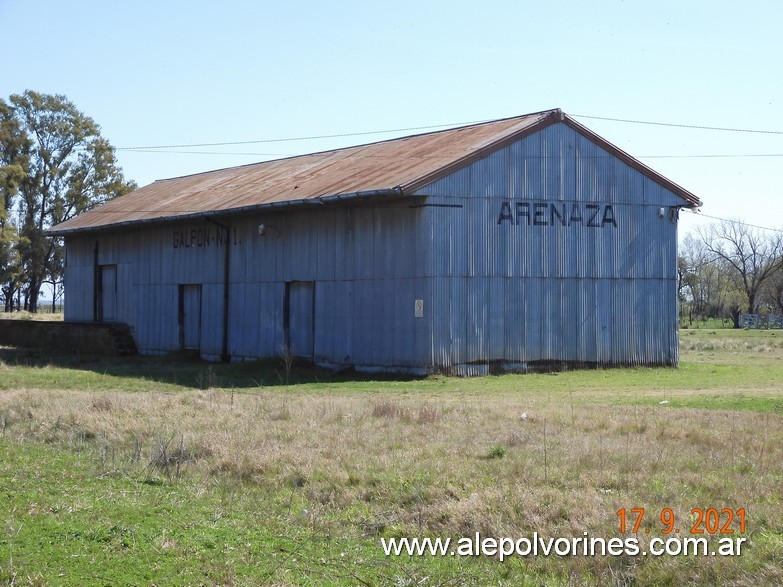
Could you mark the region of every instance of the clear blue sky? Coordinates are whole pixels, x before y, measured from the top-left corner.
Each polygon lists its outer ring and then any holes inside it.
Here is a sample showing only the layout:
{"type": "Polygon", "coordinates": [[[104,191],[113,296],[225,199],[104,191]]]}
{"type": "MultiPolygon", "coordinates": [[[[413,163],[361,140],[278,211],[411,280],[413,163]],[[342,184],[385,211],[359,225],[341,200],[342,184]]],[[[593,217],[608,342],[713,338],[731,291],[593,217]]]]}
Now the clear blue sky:
{"type": "MultiPolygon", "coordinates": [[[[28,90],[65,95],[102,126],[127,176],[142,185],[157,179],[410,134],[406,132],[220,147],[196,147],[155,153],[120,150],[125,147],[264,140],[443,125],[499,118],[557,107],[703,199],[703,213],[783,229],[783,40],[783,1],[750,2],[667,0],[652,2],[607,0],[599,2],[517,1],[272,2],[135,0],[131,2],[0,0],[0,25],[7,58],[0,81],[0,97],[28,90]],[[587,119],[579,115],[717,127],[777,131],[773,134],[708,131],[587,119]]],[[[706,221],[686,212],[681,222],[681,235],[706,221]]]]}

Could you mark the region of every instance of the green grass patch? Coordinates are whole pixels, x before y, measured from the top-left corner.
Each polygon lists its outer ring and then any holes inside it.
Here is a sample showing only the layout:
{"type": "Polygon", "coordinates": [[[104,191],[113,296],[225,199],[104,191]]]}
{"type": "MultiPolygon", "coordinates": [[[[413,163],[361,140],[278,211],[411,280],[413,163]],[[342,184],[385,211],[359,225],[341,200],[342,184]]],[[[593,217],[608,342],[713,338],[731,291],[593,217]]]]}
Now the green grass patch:
{"type": "Polygon", "coordinates": [[[0,491],[5,497],[5,528],[0,540],[0,585],[129,585],[152,584],[181,585],[354,585],[429,584],[459,580],[461,584],[480,585],[498,572],[509,578],[520,575],[519,564],[497,570],[491,560],[427,557],[423,568],[420,560],[404,556],[396,560],[379,556],[379,534],[395,535],[394,528],[373,529],[369,538],[360,508],[339,513],[309,512],[306,501],[294,491],[268,492],[258,485],[229,483],[223,480],[205,486],[192,482],[169,482],[126,472],[98,472],[89,458],[49,447],[31,445],[19,446],[0,441],[5,458],[0,465],[0,491]]]}
{"type": "Polygon", "coordinates": [[[0,530],[0,585],[604,585],[781,584],[780,551],[783,510],[783,335],[777,331],[682,330],[680,368],[620,368],[466,379],[437,376],[422,378],[337,375],[298,363],[288,379],[280,360],[211,365],[187,355],[122,359],[47,355],[11,349],[0,349],[0,494],[4,501],[0,530]],[[395,537],[533,537],[619,536],[618,509],[642,508],[650,515],[650,537],[662,537],[659,513],[669,507],[688,530],[692,508],[746,509],[749,546],[741,557],[518,557],[384,556],[380,540],[395,537]]]}

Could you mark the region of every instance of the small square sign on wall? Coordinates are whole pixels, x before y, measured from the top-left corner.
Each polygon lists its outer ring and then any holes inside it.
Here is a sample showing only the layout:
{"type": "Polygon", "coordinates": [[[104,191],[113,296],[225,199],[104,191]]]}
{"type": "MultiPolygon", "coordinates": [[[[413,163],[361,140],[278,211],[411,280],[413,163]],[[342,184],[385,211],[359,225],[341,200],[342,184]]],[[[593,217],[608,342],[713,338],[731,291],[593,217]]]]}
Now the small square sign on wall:
{"type": "Polygon", "coordinates": [[[415,302],[415,318],[422,318],[424,315],[424,301],[421,299],[416,299],[415,302]]]}

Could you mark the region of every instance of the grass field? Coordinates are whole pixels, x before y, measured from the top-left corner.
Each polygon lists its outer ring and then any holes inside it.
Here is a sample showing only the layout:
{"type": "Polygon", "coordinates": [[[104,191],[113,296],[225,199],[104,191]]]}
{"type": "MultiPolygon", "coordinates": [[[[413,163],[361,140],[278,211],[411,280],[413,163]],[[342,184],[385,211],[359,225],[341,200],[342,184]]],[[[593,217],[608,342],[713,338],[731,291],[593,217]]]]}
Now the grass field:
{"type": "MultiPolygon", "coordinates": [[[[0,490],[4,505],[0,538],[0,585],[783,585],[783,335],[780,331],[682,330],[680,369],[616,369],[467,379],[432,377],[426,379],[345,377],[296,366],[287,383],[280,361],[212,366],[185,356],[124,359],[57,358],[13,349],[0,350],[0,490]],[[494,556],[384,556],[380,540],[396,537],[533,537],[631,537],[620,533],[620,508],[647,510],[638,537],[645,550],[653,538],[666,537],[660,513],[670,507],[683,536],[691,536],[692,508],[746,510],[746,543],[741,556],[515,556],[501,562],[494,556]]],[[[733,535],[709,535],[711,546],[724,536],[739,537],[738,520],[732,522],[733,535]]]]}
{"type": "Polygon", "coordinates": [[[56,321],[62,321],[64,317],[61,304],[59,305],[56,311],[52,312],[51,306],[47,304],[40,307],[38,312],[32,313],[26,311],[8,312],[0,311],[0,320],[4,319],[21,320],[56,321]]]}

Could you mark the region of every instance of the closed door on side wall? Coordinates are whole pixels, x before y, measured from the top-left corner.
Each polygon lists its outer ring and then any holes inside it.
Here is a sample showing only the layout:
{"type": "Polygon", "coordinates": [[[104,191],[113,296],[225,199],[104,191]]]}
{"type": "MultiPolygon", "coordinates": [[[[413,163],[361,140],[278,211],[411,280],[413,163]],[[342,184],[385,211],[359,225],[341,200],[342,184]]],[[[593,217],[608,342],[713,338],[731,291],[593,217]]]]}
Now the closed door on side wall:
{"type": "Polygon", "coordinates": [[[102,322],[113,322],[116,320],[117,280],[117,265],[100,265],[100,287],[98,320],[102,322]]]}
{"type": "Polygon", "coordinates": [[[285,343],[292,355],[301,358],[312,359],[314,348],[314,282],[287,282],[285,289],[284,314],[284,325],[285,343]]]}
{"type": "Polygon", "coordinates": [[[179,286],[179,311],[180,345],[180,349],[200,349],[201,321],[201,284],[183,284],[179,286]]]}

